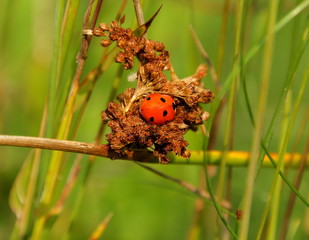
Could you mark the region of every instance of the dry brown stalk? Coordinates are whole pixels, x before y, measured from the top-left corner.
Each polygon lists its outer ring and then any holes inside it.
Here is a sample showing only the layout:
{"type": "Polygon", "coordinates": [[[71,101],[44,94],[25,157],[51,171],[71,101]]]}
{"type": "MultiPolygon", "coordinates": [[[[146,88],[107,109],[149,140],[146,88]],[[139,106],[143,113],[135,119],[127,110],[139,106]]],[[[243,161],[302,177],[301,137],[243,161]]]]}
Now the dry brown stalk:
{"type": "Polygon", "coordinates": [[[149,151],[126,151],[121,154],[117,153],[111,149],[109,145],[105,145],[89,143],[74,141],[63,140],[44,138],[34,137],[16,136],[0,135],[0,145],[14,146],[36,148],[54,150],[60,151],[71,152],[93,155],[113,159],[117,159],[132,160],[144,162],[157,162],[157,160],[153,154],[149,151]]]}
{"type": "MultiPolygon", "coordinates": [[[[152,163],[158,163],[158,158],[153,155],[152,152],[144,149],[134,150],[129,150],[125,151],[121,154],[111,149],[109,145],[103,145],[91,143],[63,140],[45,138],[35,137],[16,136],[6,135],[0,135],[0,145],[36,148],[61,151],[79,153],[108,158],[113,160],[118,159],[152,163]]],[[[222,157],[222,152],[215,150],[205,152],[203,151],[192,151],[191,159],[189,160],[190,164],[196,164],[200,165],[204,163],[203,159],[205,155],[208,159],[208,165],[219,165],[222,157]]],[[[227,166],[243,167],[248,165],[249,153],[241,151],[229,151],[227,157],[227,166]]],[[[305,156],[298,153],[287,153],[284,158],[285,163],[286,162],[290,161],[292,154],[294,157],[290,167],[298,167],[304,156],[305,160],[305,168],[309,167],[309,155],[305,156]]],[[[174,156],[170,156],[173,158],[173,162],[177,164],[187,164],[187,161],[181,158],[177,158],[174,156]]],[[[266,155],[263,164],[264,167],[274,167],[266,155]]],[[[278,154],[274,153],[270,153],[275,162],[278,160],[278,154]]]]}

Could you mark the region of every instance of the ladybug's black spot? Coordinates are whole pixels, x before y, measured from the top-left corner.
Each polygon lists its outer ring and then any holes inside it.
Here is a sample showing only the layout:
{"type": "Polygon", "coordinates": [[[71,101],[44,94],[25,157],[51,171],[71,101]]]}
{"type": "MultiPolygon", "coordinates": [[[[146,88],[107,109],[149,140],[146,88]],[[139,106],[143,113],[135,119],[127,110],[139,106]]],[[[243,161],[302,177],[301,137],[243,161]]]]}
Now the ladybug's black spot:
{"type": "Polygon", "coordinates": [[[162,97],[160,99],[164,104],[166,101],[166,99],[162,97]]]}
{"type": "Polygon", "coordinates": [[[176,109],[176,104],[173,102],[172,106],[175,111],[176,109]]]}
{"type": "Polygon", "coordinates": [[[150,117],[149,121],[150,119],[150,122],[154,122],[154,117],[150,117]]]}
{"type": "Polygon", "coordinates": [[[167,116],[168,112],[169,111],[164,110],[163,113],[163,117],[167,116]]]}
{"type": "Polygon", "coordinates": [[[151,98],[152,97],[147,97],[146,100],[150,100],[151,98]]]}

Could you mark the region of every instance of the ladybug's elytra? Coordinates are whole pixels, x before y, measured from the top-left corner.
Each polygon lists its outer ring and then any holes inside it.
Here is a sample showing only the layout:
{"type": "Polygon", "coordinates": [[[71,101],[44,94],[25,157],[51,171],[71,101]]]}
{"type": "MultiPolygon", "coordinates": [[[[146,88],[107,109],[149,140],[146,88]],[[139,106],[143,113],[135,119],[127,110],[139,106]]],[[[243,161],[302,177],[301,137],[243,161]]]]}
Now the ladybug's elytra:
{"type": "Polygon", "coordinates": [[[176,106],[173,99],[170,95],[155,93],[147,96],[143,101],[140,107],[140,112],[144,119],[151,124],[162,125],[174,119],[176,114],[176,106]]]}

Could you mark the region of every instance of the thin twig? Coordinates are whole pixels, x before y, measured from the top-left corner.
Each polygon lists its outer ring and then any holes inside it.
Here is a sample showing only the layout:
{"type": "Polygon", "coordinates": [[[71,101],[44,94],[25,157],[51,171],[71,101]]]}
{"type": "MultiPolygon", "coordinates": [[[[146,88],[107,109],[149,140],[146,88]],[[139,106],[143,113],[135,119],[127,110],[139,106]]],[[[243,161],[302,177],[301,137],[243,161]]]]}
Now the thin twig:
{"type": "Polygon", "coordinates": [[[53,208],[51,209],[50,213],[51,217],[53,215],[57,215],[61,213],[64,207],[65,203],[67,199],[70,195],[79,175],[80,169],[80,164],[81,156],[83,155],[78,155],[77,159],[75,160],[74,164],[71,169],[70,172],[69,176],[65,185],[57,202],[53,208]]]}
{"type": "MultiPolygon", "coordinates": [[[[189,28],[192,37],[195,43],[195,44],[201,55],[204,59],[209,69],[212,78],[216,88],[216,92],[221,92],[222,87],[219,81],[218,75],[210,58],[203,46],[201,42],[192,25],[190,25],[189,28]]],[[[223,109],[226,102],[226,97],[224,96],[221,100],[215,115],[213,121],[209,136],[208,150],[214,149],[215,144],[217,139],[218,131],[220,125],[223,109]]]]}
{"type": "Polygon", "coordinates": [[[192,25],[190,25],[189,28],[191,35],[195,43],[195,44],[199,51],[201,55],[204,59],[206,61],[207,65],[210,70],[210,73],[212,77],[217,88],[218,89],[222,88],[221,87],[219,82],[218,81],[218,76],[215,69],[213,64],[209,56],[205,50],[201,42],[194,29],[192,25]]]}
{"type": "Polygon", "coordinates": [[[145,21],[144,20],[144,16],[140,2],[140,0],[133,0],[135,11],[138,23],[139,26],[143,25],[145,21]]]}
{"type": "MultiPolygon", "coordinates": [[[[208,192],[207,192],[202,189],[197,188],[197,187],[192,185],[189,183],[184,181],[167,175],[155,169],[138,162],[137,163],[137,164],[146,169],[154,173],[159,176],[163,177],[163,178],[178,184],[191,192],[202,198],[207,200],[212,201],[212,200],[208,192]]],[[[221,202],[222,207],[229,209],[231,208],[230,202],[223,200],[221,202]]]]}
{"type": "MultiPolygon", "coordinates": [[[[92,29],[95,27],[100,11],[102,6],[103,0],[98,0],[96,6],[95,11],[94,9],[94,13],[91,20],[90,26],[91,30],[92,29]]],[[[84,29],[89,27],[88,25],[84,25],[84,26],[83,30],[84,29]]]]}
{"type": "MultiPolygon", "coordinates": [[[[84,34],[81,43],[81,47],[79,52],[76,58],[77,60],[77,67],[74,78],[73,82],[77,84],[79,82],[85,62],[87,55],[88,50],[92,37],[91,35],[84,34]]],[[[89,28],[93,29],[96,23],[102,4],[103,0],[99,0],[96,5],[96,7],[92,18],[90,21],[90,17],[92,10],[92,5],[93,5],[95,1],[94,0],[90,0],[85,16],[83,22],[83,30],[89,29],[89,28]]]]}

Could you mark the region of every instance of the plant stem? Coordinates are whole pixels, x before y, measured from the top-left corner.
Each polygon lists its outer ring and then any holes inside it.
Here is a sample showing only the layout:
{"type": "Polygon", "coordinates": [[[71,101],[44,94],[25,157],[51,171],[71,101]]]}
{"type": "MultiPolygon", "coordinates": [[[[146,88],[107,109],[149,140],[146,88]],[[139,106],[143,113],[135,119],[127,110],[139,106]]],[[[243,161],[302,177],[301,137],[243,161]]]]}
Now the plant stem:
{"type": "Polygon", "coordinates": [[[275,0],[270,2],[269,13],[269,20],[267,28],[267,33],[268,37],[264,51],[264,56],[261,79],[260,92],[258,104],[257,119],[256,128],[254,132],[254,136],[253,141],[251,154],[249,163],[249,167],[247,175],[246,187],[244,195],[243,210],[244,214],[243,219],[240,225],[240,240],[244,240],[248,238],[248,236],[251,212],[255,178],[257,170],[258,162],[258,157],[260,149],[261,135],[263,128],[263,123],[264,121],[268,89],[272,62],[273,49],[275,26],[277,16],[278,4],[279,0],[275,0]]]}
{"type": "MultiPolygon", "coordinates": [[[[158,163],[157,159],[149,150],[143,150],[127,151],[121,155],[110,149],[109,145],[105,145],[73,141],[54,139],[35,137],[0,135],[0,145],[36,148],[69,152],[79,153],[103,157],[113,159],[132,160],[142,162],[158,163]]],[[[229,151],[227,154],[227,166],[244,167],[248,165],[249,153],[241,151],[229,151]]],[[[199,165],[204,164],[203,156],[205,153],[204,151],[191,151],[191,157],[187,160],[177,156],[171,156],[171,164],[180,164],[199,165]]],[[[296,153],[289,153],[284,155],[284,161],[289,163],[293,167],[298,167],[303,155],[296,153]],[[293,161],[291,164],[291,157],[293,154],[293,161]]],[[[209,157],[208,164],[217,165],[221,163],[222,151],[212,150],[206,152],[207,156],[209,157]]],[[[273,167],[271,162],[266,156],[263,162],[263,167],[273,167]]],[[[276,162],[278,158],[278,154],[272,153],[271,156],[276,162]]],[[[304,166],[309,167],[309,155],[304,166]]]]}
{"type": "MultiPolygon", "coordinates": [[[[24,218],[22,222],[21,223],[20,230],[20,234],[21,236],[25,236],[28,230],[31,212],[31,211],[33,207],[37,183],[38,181],[41,158],[41,149],[36,149],[34,152],[33,160],[33,164],[32,164],[29,183],[27,187],[27,193],[25,198],[25,202],[23,210],[24,218]]],[[[47,108],[45,105],[39,136],[43,136],[46,127],[47,113],[47,108]]]]}
{"type": "Polygon", "coordinates": [[[144,24],[144,16],[141,5],[140,0],[133,0],[135,11],[139,27],[140,26],[144,24]]]}

